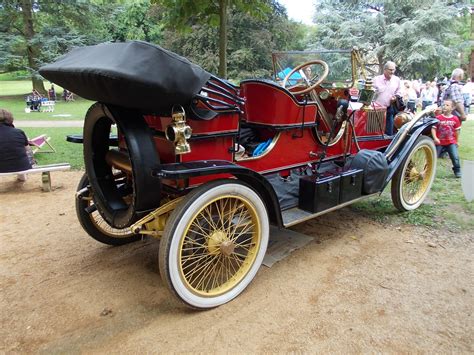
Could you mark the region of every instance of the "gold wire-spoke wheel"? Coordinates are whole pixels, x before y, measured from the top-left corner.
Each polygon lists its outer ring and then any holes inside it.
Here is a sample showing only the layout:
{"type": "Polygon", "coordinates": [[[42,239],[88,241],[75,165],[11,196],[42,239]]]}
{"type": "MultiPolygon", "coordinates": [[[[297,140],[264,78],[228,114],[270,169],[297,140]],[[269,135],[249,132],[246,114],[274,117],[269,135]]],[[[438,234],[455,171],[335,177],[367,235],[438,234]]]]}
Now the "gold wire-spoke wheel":
{"type": "Polygon", "coordinates": [[[191,192],[173,212],[168,221],[160,245],[160,272],[172,293],[189,306],[202,309],[216,307],[233,299],[251,282],[262,262],[268,242],[268,219],[265,207],[257,193],[247,186],[237,181],[221,180],[203,185],[191,192]]]}
{"type": "Polygon", "coordinates": [[[420,136],[415,143],[412,149],[395,174],[392,181],[392,199],[395,206],[402,211],[407,211],[415,209],[421,204],[426,197],[432,185],[435,176],[436,166],[436,149],[432,140],[425,136],[420,136]]]}
{"type": "Polygon", "coordinates": [[[227,292],[238,284],[247,273],[255,260],[260,242],[260,221],[254,208],[248,200],[240,196],[225,195],[217,198],[206,205],[192,218],[181,240],[179,262],[181,276],[187,286],[191,291],[204,296],[216,296],[227,292]]]}

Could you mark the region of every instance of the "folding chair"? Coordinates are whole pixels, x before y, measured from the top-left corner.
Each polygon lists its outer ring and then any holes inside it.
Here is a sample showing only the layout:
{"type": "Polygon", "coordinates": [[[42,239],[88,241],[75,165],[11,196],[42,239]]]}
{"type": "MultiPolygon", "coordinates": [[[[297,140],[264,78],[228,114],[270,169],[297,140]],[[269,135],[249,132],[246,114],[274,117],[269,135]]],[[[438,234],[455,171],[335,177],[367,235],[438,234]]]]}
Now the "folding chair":
{"type": "Polygon", "coordinates": [[[39,136],[28,140],[29,144],[32,148],[32,150],[33,154],[40,153],[51,153],[56,152],[55,148],[49,142],[51,138],[45,134],[43,134],[39,136]]]}

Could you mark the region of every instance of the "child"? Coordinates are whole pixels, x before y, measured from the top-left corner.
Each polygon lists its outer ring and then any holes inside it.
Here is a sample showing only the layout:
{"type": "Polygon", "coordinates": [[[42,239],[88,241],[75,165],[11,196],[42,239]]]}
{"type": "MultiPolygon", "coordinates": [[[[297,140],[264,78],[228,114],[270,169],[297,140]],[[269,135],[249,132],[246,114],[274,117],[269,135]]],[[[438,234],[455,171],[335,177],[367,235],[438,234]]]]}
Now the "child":
{"type": "Polygon", "coordinates": [[[442,114],[437,116],[439,123],[435,126],[432,127],[432,134],[436,147],[438,156],[440,156],[443,150],[447,150],[453,165],[453,170],[454,174],[457,178],[461,178],[461,173],[458,152],[458,140],[461,124],[458,118],[452,114],[454,107],[452,100],[444,100],[443,109],[442,114]]]}

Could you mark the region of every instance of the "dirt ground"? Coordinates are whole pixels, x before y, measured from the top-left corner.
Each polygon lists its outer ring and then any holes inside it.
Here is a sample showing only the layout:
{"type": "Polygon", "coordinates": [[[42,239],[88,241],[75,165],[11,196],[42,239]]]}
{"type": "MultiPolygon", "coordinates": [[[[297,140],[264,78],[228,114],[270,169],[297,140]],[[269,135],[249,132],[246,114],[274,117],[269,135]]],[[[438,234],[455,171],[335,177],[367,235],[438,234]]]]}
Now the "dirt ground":
{"type": "Polygon", "coordinates": [[[297,226],[294,230],[312,236],[313,241],[270,268],[262,267],[253,282],[237,299],[219,308],[203,312],[187,310],[170,296],[158,273],[158,240],[149,239],[121,247],[110,247],[96,242],[81,229],[74,212],[74,191],[81,172],[52,172],[53,192],[41,192],[40,175],[31,175],[24,186],[17,185],[13,177],[0,177],[0,322],[0,353],[162,353],[166,352],[237,353],[333,352],[340,353],[395,352],[466,353],[474,351],[474,281],[473,274],[474,236],[403,226],[380,225],[347,208],[297,226]]]}

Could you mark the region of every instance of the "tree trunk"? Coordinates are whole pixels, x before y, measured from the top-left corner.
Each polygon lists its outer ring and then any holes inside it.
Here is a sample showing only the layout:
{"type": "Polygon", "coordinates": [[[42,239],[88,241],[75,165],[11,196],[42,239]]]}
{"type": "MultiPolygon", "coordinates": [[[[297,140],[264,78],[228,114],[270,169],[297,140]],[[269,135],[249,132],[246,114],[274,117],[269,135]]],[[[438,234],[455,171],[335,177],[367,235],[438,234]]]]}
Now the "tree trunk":
{"type": "Polygon", "coordinates": [[[32,8],[33,5],[31,0],[21,0],[20,2],[22,13],[23,18],[24,28],[23,34],[26,42],[26,47],[28,62],[29,67],[32,73],[32,83],[33,89],[38,91],[41,95],[46,95],[46,91],[44,87],[43,81],[36,77],[38,66],[36,60],[39,49],[31,43],[35,35],[33,23],[33,19],[32,8]]]}
{"type": "Polygon", "coordinates": [[[378,54],[377,57],[379,69],[379,74],[383,74],[383,69],[384,65],[385,65],[383,56],[382,54],[378,54]]]}
{"type": "Polygon", "coordinates": [[[219,66],[218,73],[220,77],[226,79],[227,77],[227,54],[226,56],[227,48],[227,11],[229,0],[219,0],[219,14],[220,18],[219,37],[219,66]]]}

